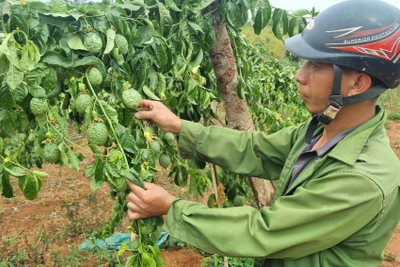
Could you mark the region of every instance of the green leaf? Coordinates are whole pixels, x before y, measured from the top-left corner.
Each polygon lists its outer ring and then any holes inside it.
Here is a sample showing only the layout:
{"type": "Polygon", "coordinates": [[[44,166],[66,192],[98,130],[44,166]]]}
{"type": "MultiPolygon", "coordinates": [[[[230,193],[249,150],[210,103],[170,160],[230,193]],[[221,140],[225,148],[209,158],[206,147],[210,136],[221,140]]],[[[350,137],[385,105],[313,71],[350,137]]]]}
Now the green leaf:
{"type": "Polygon", "coordinates": [[[104,163],[101,159],[97,159],[96,162],[95,167],[95,171],[94,178],[97,183],[103,182],[105,181],[104,168],[104,163]]]}
{"type": "Polygon", "coordinates": [[[283,11],[282,14],[282,23],[283,29],[282,34],[285,35],[288,33],[288,26],[289,22],[288,19],[288,15],[286,11],[283,11]]]}
{"type": "Polygon", "coordinates": [[[31,39],[35,44],[36,45],[40,55],[43,55],[48,49],[48,45],[47,43],[49,39],[50,33],[48,25],[39,22],[39,24],[34,26],[33,30],[31,27],[31,39]]]}
{"type": "Polygon", "coordinates": [[[81,50],[88,51],[84,45],[78,33],[72,33],[68,34],[68,44],[69,48],[73,49],[74,50],[81,50]]]}
{"type": "Polygon", "coordinates": [[[134,138],[129,132],[126,128],[119,124],[115,129],[117,137],[120,143],[124,150],[130,153],[135,153],[134,146],[135,148],[136,143],[134,138]]]}
{"type": "Polygon", "coordinates": [[[11,92],[13,99],[17,102],[23,102],[26,97],[28,96],[29,92],[28,88],[22,84],[13,90],[11,92]]]}
{"type": "Polygon", "coordinates": [[[34,97],[45,98],[46,96],[46,91],[40,85],[36,84],[31,84],[33,85],[28,85],[28,90],[30,94],[34,97]]]}
{"type": "Polygon", "coordinates": [[[15,197],[14,196],[14,192],[10,182],[10,177],[8,173],[3,170],[3,168],[0,168],[0,189],[1,195],[7,198],[15,197]]]}
{"type": "Polygon", "coordinates": [[[144,188],[144,184],[142,180],[140,178],[138,173],[132,169],[128,170],[124,170],[121,174],[121,176],[125,177],[131,182],[141,187],[142,188],[144,188]]]}
{"type": "Polygon", "coordinates": [[[146,85],[144,85],[143,88],[143,92],[151,99],[161,101],[161,99],[152,92],[150,88],[146,85]]]}
{"type": "Polygon", "coordinates": [[[141,26],[135,31],[131,41],[133,45],[137,45],[136,46],[151,42],[153,39],[153,32],[151,28],[149,26],[145,25],[146,26],[141,26]]]}
{"type": "Polygon", "coordinates": [[[291,13],[291,16],[296,17],[303,17],[310,14],[310,12],[306,9],[299,9],[295,10],[295,11],[291,13]]]}
{"type": "Polygon", "coordinates": [[[77,21],[80,20],[78,19],[82,17],[85,15],[75,10],[70,10],[69,9],[68,14],[72,17],[77,21]]]}
{"type": "Polygon", "coordinates": [[[107,43],[104,52],[104,54],[106,54],[110,53],[113,49],[115,44],[114,43],[115,38],[116,36],[116,32],[112,28],[108,28],[106,33],[107,37],[107,43]]]}
{"type": "Polygon", "coordinates": [[[170,51],[166,43],[160,39],[158,39],[156,43],[155,41],[152,45],[153,50],[155,54],[157,61],[158,62],[153,61],[153,63],[157,65],[160,69],[162,71],[166,71],[170,69],[171,67],[171,58],[170,51]]]}
{"type": "Polygon", "coordinates": [[[203,51],[204,50],[200,49],[197,54],[195,60],[194,59],[193,63],[195,66],[200,65],[203,61],[203,51]]]}
{"type": "Polygon", "coordinates": [[[29,34],[29,27],[27,17],[26,18],[27,13],[22,6],[16,5],[12,5],[11,7],[12,15],[10,18],[10,24],[12,25],[12,29],[16,29],[19,28],[19,29],[27,34],[29,34]]]}
{"type": "Polygon", "coordinates": [[[272,13],[271,7],[269,3],[269,1],[261,0],[257,0],[255,7],[256,13],[254,17],[254,25],[253,23],[254,32],[258,35],[260,34],[262,29],[266,26],[271,17],[271,13],[272,13]]]}
{"type": "Polygon", "coordinates": [[[282,22],[281,22],[283,11],[282,9],[276,8],[273,13],[272,20],[273,23],[272,30],[274,34],[278,39],[283,40],[283,36],[281,28],[282,22]]]}
{"type": "Polygon", "coordinates": [[[34,170],[32,171],[32,175],[33,175],[38,178],[46,178],[48,177],[48,173],[42,171],[34,170]]]}
{"type": "Polygon", "coordinates": [[[187,184],[188,176],[188,172],[185,166],[182,165],[177,167],[178,171],[175,173],[174,180],[175,184],[181,186],[186,186],[187,184]]]}
{"type": "Polygon", "coordinates": [[[22,167],[14,166],[14,165],[10,168],[6,168],[8,167],[4,166],[4,170],[8,172],[11,175],[15,177],[21,177],[26,175],[27,174],[27,170],[20,168],[22,167]]]}
{"type": "Polygon", "coordinates": [[[44,23],[50,25],[55,26],[61,29],[68,29],[69,25],[73,24],[75,20],[73,17],[69,16],[64,17],[60,16],[53,16],[53,14],[51,13],[42,13],[41,12],[40,17],[43,22],[44,23]]]}
{"type": "Polygon", "coordinates": [[[173,23],[172,18],[170,14],[168,9],[161,3],[158,4],[160,19],[160,31],[162,35],[167,36],[169,33],[171,29],[173,23]]]}
{"type": "Polygon", "coordinates": [[[126,3],[128,4],[118,4],[118,6],[124,8],[122,9],[127,9],[133,11],[137,11],[141,9],[141,6],[135,5],[131,3],[126,3]]]}
{"type": "Polygon", "coordinates": [[[21,188],[25,197],[29,200],[33,200],[37,198],[39,189],[40,189],[41,185],[37,178],[30,174],[28,174],[24,179],[23,188],[21,188]]]}
{"type": "Polygon", "coordinates": [[[215,208],[217,201],[216,202],[216,197],[214,193],[213,193],[209,195],[207,202],[207,206],[210,208],[215,208]]]}
{"type": "Polygon", "coordinates": [[[17,109],[13,111],[16,117],[17,118],[15,122],[15,126],[18,130],[20,132],[24,132],[28,128],[29,122],[28,116],[24,110],[22,109],[17,109]]]}
{"type": "Polygon", "coordinates": [[[126,251],[127,247],[127,242],[122,242],[122,243],[119,250],[118,249],[117,255],[119,256],[123,256],[126,251]]]}
{"type": "Polygon", "coordinates": [[[159,247],[156,245],[153,246],[155,252],[154,255],[156,263],[156,266],[159,267],[163,267],[165,266],[164,263],[159,247]]]}
{"type": "Polygon", "coordinates": [[[144,266],[149,267],[157,267],[156,264],[156,262],[153,254],[147,252],[143,252],[142,255],[142,261],[144,265],[144,266]]]}
{"type": "Polygon", "coordinates": [[[13,113],[8,110],[1,110],[0,113],[0,124],[3,132],[9,137],[13,137],[18,131],[17,126],[16,128],[15,124],[17,120],[17,116],[13,113]]]}
{"type": "Polygon", "coordinates": [[[147,80],[148,66],[148,62],[147,58],[143,58],[139,65],[138,66],[137,71],[135,72],[137,76],[137,78],[142,84],[147,80]]]}
{"type": "Polygon", "coordinates": [[[289,36],[293,36],[297,34],[302,32],[306,25],[305,21],[304,23],[304,18],[300,17],[292,17],[289,22],[288,28],[288,32],[289,36]],[[297,32],[296,30],[297,28],[297,32]]]}
{"type": "Polygon", "coordinates": [[[66,18],[70,17],[70,15],[66,13],[60,12],[56,12],[46,13],[44,12],[41,14],[51,16],[55,18],[66,18]]]}
{"type": "Polygon", "coordinates": [[[195,1],[195,7],[192,9],[196,11],[197,10],[202,10],[209,6],[210,5],[216,1],[214,0],[202,0],[198,1],[195,1]]]}
{"type": "Polygon", "coordinates": [[[166,89],[166,81],[165,76],[161,73],[157,73],[157,86],[156,91],[159,93],[163,93],[166,89]]]}
{"type": "Polygon", "coordinates": [[[35,44],[31,41],[29,39],[26,43],[26,45],[22,48],[21,53],[20,66],[22,71],[32,71],[36,66],[40,60],[40,56],[39,51],[35,44]]]}
{"type": "Polygon", "coordinates": [[[181,8],[180,10],[173,0],[165,0],[165,3],[169,8],[170,9],[174,11],[181,12],[181,8]]]}
{"type": "MultiPolygon", "coordinates": [[[[105,168],[109,175],[110,173],[111,177],[109,178],[117,178],[121,176],[118,173],[119,171],[116,165],[117,164],[112,164],[108,162],[105,162],[105,168]]],[[[113,179],[111,180],[116,180],[114,179],[113,179]]]]}
{"type": "Polygon", "coordinates": [[[84,66],[97,65],[101,65],[105,64],[98,58],[93,56],[88,56],[81,59],[77,60],[76,60],[72,63],[73,67],[84,66]]]}
{"type": "Polygon", "coordinates": [[[20,68],[20,55],[19,55],[21,47],[19,43],[15,41],[14,36],[14,32],[10,34],[9,34],[0,46],[0,53],[2,53],[6,56],[10,63],[10,64],[14,65],[18,68],[20,68]]]}
{"type": "MultiPolygon", "coordinates": [[[[127,258],[125,266],[140,266],[139,259],[140,254],[137,253],[132,255],[127,258]]],[[[135,241],[130,242],[130,247],[132,243],[136,243],[138,239],[138,238],[134,240],[135,241]]]]}
{"type": "Polygon", "coordinates": [[[49,51],[43,56],[42,61],[43,62],[53,66],[57,66],[62,67],[68,69],[80,66],[97,65],[103,65],[102,61],[98,58],[93,56],[88,56],[74,61],[69,58],[64,57],[57,53],[52,51],[49,51]]]}
{"type": "Polygon", "coordinates": [[[2,64],[0,64],[0,73],[6,73],[8,69],[10,64],[8,63],[10,63],[7,58],[5,54],[2,54],[0,51],[0,62],[2,62],[2,64]]]}
{"type": "Polygon", "coordinates": [[[190,28],[196,32],[197,33],[195,34],[200,33],[204,34],[203,29],[197,24],[193,22],[189,21],[188,24],[190,28]]]}
{"type": "Polygon", "coordinates": [[[108,117],[114,122],[112,123],[118,123],[118,114],[115,108],[113,107],[105,101],[103,100],[99,100],[100,104],[103,108],[108,117]]]}
{"type": "Polygon", "coordinates": [[[57,66],[65,68],[72,68],[73,66],[74,65],[72,60],[68,58],[66,58],[57,53],[53,51],[48,51],[42,58],[42,62],[45,63],[46,63],[52,66],[57,66]]]}
{"type": "Polygon", "coordinates": [[[153,91],[157,89],[156,88],[158,83],[158,78],[157,74],[153,68],[150,68],[149,70],[149,74],[148,74],[150,82],[150,87],[153,91]]]}
{"type": "Polygon", "coordinates": [[[248,20],[248,17],[246,8],[243,4],[244,2],[239,1],[235,2],[231,1],[228,1],[227,3],[223,5],[223,9],[226,13],[225,15],[230,24],[234,25],[235,27],[240,28],[244,26],[248,20]]]}
{"type": "Polygon", "coordinates": [[[69,147],[68,146],[67,153],[68,160],[68,164],[72,169],[77,170],[81,169],[80,168],[80,164],[81,162],[77,154],[69,147]]]}
{"type": "Polygon", "coordinates": [[[14,89],[18,87],[22,82],[24,77],[24,73],[14,66],[16,65],[11,65],[10,63],[9,69],[6,76],[6,81],[8,85],[11,89],[14,89]]]}
{"type": "Polygon", "coordinates": [[[94,176],[90,181],[90,186],[91,190],[95,191],[100,189],[104,183],[105,182],[104,180],[100,181],[97,181],[94,176]]]}
{"type": "Polygon", "coordinates": [[[92,164],[88,164],[85,168],[84,171],[84,175],[88,177],[94,176],[95,174],[95,163],[90,163],[92,164]]]}
{"type": "MultiPolygon", "coordinates": [[[[46,66],[43,71],[44,73],[45,71],[46,75],[43,79],[41,83],[41,85],[47,90],[45,90],[47,95],[48,94],[54,91],[56,87],[61,89],[60,86],[60,85],[57,81],[57,72],[53,68],[49,68],[46,66]]],[[[53,92],[52,96],[55,97],[54,93],[53,92]]]]}

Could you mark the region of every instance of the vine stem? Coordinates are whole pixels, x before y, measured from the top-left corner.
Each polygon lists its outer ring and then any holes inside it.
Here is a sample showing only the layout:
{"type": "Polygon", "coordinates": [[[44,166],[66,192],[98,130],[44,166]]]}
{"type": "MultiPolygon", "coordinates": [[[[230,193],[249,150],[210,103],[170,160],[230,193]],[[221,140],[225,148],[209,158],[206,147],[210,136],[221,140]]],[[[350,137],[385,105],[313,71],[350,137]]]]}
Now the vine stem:
{"type": "MultiPolygon", "coordinates": [[[[27,168],[19,163],[20,162],[14,161],[10,161],[12,160],[8,161],[10,163],[21,168],[22,169],[28,172],[32,173],[32,169],[31,171],[29,168],[27,168]]],[[[6,158],[4,157],[0,154],[0,159],[4,162],[7,157],[6,158]]]]}
{"type": "Polygon", "coordinates": [[[67,142],[71,144],[76,147],[78,147],[84,151],[90,153],[95,156],[104,157],[104,155],[94,153],[93,151],[89,151],[89,150],[74,142],[66,137],[59,131],[58,130],[51,122],[47,121],[47,122],[53,130],[55,130],[58,134],[63,136],[63,142],[65,143],[67,142]]]}
{"type": "MultiPolygon", "coordinates": [[[[221,208],[221,199],[219,198],[217,182],[217,173],[216,166],[217,165],[209,163],[212,167],[213,171],[211,172],[212,176],[212,181],[214,192],[215,194],[218,207],[219,208],[221,208]]],[[[228,257],[226,256],[224,256],[224,267],[228,267],[228,257]]]]}
{"type": "Polygon", "coordinates": [[[86,71],[85,76],[86,78],[90,89],[92,94],[94,95],[107,121],[115,138],[115,140],[119,148],[122,153],[127,169],[129,169],[129,164],[123,149],[116,134],[113,124],[111,120],[107,114],[103,106],[99,100],[89,80],[86,71]]]}
{"type": "Polygon", "coordinates": [[[214,191],[218,208],[221,208],[221,203],[219,197],[218,191],[217,178],[217,172],[215,164],[211,164],[210,162],[210,167],[214,170],[211,172],[212,178],[213,189],[214,191]]]}

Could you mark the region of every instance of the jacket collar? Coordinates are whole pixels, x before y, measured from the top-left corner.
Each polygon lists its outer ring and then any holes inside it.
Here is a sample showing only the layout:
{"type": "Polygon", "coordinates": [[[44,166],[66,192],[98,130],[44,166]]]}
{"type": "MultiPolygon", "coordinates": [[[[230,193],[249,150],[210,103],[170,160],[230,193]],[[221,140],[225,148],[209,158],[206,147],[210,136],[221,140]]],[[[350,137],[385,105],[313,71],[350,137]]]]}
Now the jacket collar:
{"type": "Polygon", "coordinates": [[[328,153],[328,156],[334,158],[343,162],[350,165],[354,165],[359,157],[363,148],[368,145],[368,141],[371,135],[382,129],[382,126],[386,120],[387,115],[385,111],[380,106],[376,106],[376,114],[373,118],[359,126],[347,136],[333,148],[331,152],[328,153]]]}

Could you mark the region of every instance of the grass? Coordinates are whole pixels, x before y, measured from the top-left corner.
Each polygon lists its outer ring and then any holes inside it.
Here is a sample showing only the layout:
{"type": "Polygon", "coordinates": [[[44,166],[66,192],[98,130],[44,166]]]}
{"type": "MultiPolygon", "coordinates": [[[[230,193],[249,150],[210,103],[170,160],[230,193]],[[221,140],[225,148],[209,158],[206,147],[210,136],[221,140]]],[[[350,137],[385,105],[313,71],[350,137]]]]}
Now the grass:
{"type": "Polygon", "coordinates": [[[259,36],[255,34],[251,24],[247,24],[241,29],[243,34],[253,45],[259,44],[263,44],[265,47],[265,54],[266,58],[275,58],[280,60],[285,58],[285,52],[286,50],[282,41],[276,38],[273,33],[270,27],[265,27],[261,32],[259,36]]]}
{"type": "Polygon", "coordinates": [[[102,251],[84,251],[74,248],[66,255],[61,255],[61,253],[56,251],[51,252],[49,259],[46,260],[46,256],[53,242],[52,237],[42,231],[32,241],[28,241],[28,236],[26,235],[16,238],[2,239],[0,243],[0,267],[19,266],[70,266],[117,266],[117,260],[114,252],[102,251]]]}
{"type": "Polygon", "coordinates": [[[389,112],[388,115],[388,119],[395,121],[400,121],[400,111],[391,111],[393,112],[389,112]]]}
{"type": "Polygon", "coordinates": [[[388,90],[380,96],[378,100],[378,104],[379,104],[386,108],[386,110],[390,111],[391,112],[399,111],[400,113],[400,87],[397,88],[388,90]]]}
{"type": "Polygon", "coordinates": [[[387,252],[389,253],[384,253],[384,260],[388,262],[392,262],[399,263],[399,261],[397,259],[396,253],[395,255],[393,252],[387,252]]]}
{"type": "Polygon", "coordinates": [[[85,251],[79,250],[75,248],[70,251],[68,255],[62,256],[59,252],[54,252],[51,254],[51,258],[50,262],[52,262],[54,266],[89,266],[87,265],[90,261],[90,266],[118,266],[118,262],[116,258],[115,253],[102,250],[96,251],[85,251]]]}

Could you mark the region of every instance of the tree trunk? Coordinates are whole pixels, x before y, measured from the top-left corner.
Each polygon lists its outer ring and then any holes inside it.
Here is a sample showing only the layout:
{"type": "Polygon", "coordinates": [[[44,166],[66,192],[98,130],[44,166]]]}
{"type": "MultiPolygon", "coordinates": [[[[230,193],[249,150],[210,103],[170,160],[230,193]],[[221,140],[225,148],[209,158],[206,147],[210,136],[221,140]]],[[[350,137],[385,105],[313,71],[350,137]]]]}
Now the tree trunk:
{"type": "MultiPolygon", "coordinates": [[[[217,9],[213,14],[213,21],[215,33],[215,43],[210,51],[210,55],[215,73],[219,90],[220,90],[225,107],[226,117],[228,123],[228,127],[234,129],[242,131],[254,131],[254,125],[251,116],[249,112],[247,103],[244,99],[240,99],[236,93],[235,87],[237,82],[237,72],[235,60],[227,31],[226,26],[222,21],[222,17],[220,12],[217,9]]],[[[258,207],[260,208],[271,203],[275,190],[271,181],[253,177],[249,177],[249,181],[253,191],[258,207]]]]}

